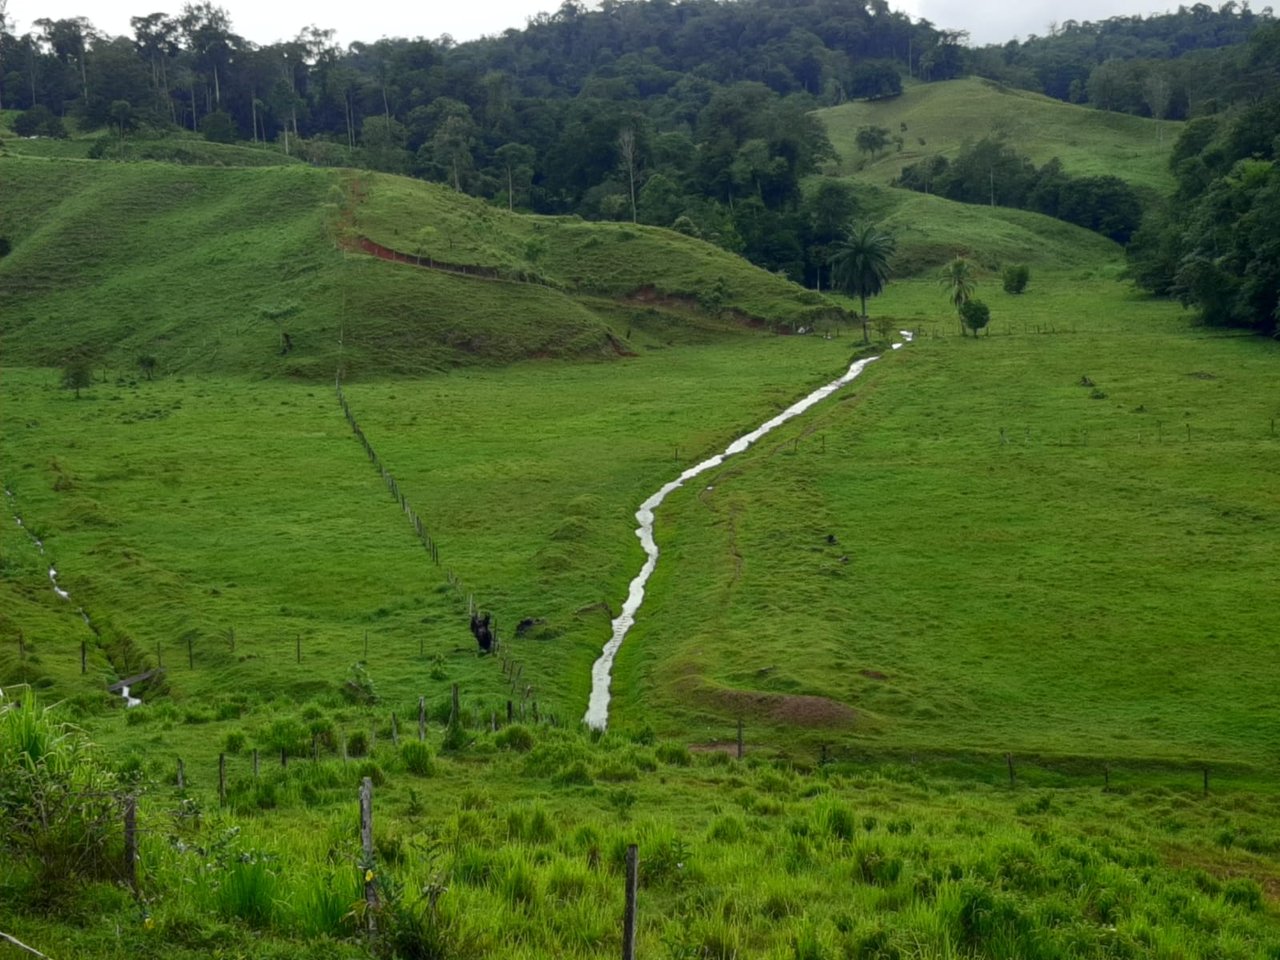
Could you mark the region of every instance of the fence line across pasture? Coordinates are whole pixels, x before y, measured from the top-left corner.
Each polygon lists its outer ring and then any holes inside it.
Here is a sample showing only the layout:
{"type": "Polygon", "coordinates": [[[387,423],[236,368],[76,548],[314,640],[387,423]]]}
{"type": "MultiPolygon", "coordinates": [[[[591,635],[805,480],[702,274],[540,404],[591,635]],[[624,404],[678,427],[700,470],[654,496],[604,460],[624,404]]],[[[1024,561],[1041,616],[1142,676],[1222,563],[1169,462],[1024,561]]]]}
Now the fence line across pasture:
{"type": "MultiPolygon", "coordinates": [[[[422,518],[401,488],[398,480],[384,463],[356,417],[345,394],[342,382],[342,366],[338,367],[334,377],[335,392],[342,411],[355,437],[361,444],[369,461],[378,472],[392,499],[397,502],[419,541],[435,565],[442,566],[439,547],[422,518]]],[[[446,581],[456,598],[466,600],[468,617],[480,610],[480,604],[475,601],[475,595],[451,569],[445,567],[446,581]]],[[[502,645],[495,618],[490,628],[493,642],[492,652],[496,654],[502,645]]],[[[513,696],[519,692],[517,676],[510,675],[504,659],[504,675],[508,676],[513,696]]],[[[520,713],[523,719],[525,712],[525,704],[533,695],[533,687],[529,686],[521,699],[520,713]]],[[[537,712],[536,700],[533,700],[533,712],[537,712]]]]}

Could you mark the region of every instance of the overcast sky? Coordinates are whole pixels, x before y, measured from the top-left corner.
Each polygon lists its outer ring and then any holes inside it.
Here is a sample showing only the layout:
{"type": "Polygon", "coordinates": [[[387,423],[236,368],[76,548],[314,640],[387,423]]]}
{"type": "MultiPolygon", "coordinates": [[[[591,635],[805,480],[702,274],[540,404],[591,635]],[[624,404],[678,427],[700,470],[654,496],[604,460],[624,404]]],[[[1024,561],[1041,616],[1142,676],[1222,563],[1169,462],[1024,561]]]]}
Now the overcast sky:
{"type": "MultiPolygon", "coordinates": [[[[213,0],[229,12],[235,32],[260,45],[291,38],[308,24],[335,31],[339,45],[399,36],[435,38],[446,33],[459,42],[524,26],[528,16],[558,7],[558,0],[432,0],[412,2],[336,2],[321,0],[213,0]]],[[[1048,33],[1049,23],[1066,20],[1099,20],[1112,16],[1161,12],[1169,6],[1154,6],[1151,0],[1032,0],[1012,5],[1003,0],[899,0],[890,4],[917,19],[924,16],[937,27],[968,30],[974,43],[1001,43],[1011,38],[1048,33]]],[[[9,19],[20,35],[30,29],[33,19],[85,16],[103,33],[132,36],[129,18],[158,11],[177,14],[185,0],[8,0],[9,19]]]]}

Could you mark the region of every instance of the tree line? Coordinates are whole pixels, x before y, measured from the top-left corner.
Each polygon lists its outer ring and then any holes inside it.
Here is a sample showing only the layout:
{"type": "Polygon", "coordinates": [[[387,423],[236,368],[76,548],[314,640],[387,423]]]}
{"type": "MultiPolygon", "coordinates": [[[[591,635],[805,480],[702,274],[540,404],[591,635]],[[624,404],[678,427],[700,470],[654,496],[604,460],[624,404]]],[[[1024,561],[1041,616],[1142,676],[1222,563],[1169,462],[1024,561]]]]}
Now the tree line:
{"type": "Polygon", "coordinates": [[[226,11],[208,2],[185,4],[177,15],[155,13],[131,18],[132,37],[108,37],[84,17],[36,20],[33,31],[19,37],[7,29],[0,5],[0,108],[24,110],[19,129],[29,135],[58,135],[69,116],[86,129],[107,128],[117,142],[184,129],[195,137],[270,146],[316,164],[361,166],[435,180],[515,209],[660,224],[703,237],[795,279],[817,284],[823,263],[808,250],[835,237],[821,226],[822,212],[804,203],[800,182],[835,155],[812,109],[852,98],[900,93],[904,73],[941,81],[962,71],[961,36],[890,10],[883,0],[607,1],[595,12],[568,0],[557,11],[532,18],[526,28],[460,45],[447,36],[335,45],[332,32],[308,26],[290,41],[258,46],[237,35],[226,11]]]}
{"type": "Polygon", "coordinates": [[[964,146],[954,160],[940,155],[928,157],[904,168],[895,183],[906,188],[937,195],[960,202],[1006,206],[1035,211],[1098,232],[1120,243],[1127,244],[1143,217],[1143,203],[1134,188],[1117,176],[1073,176],[1065,172],[1059,159],[1053,158],[1037,169],[1033,162],[1000,137],[989,137],[964,146]]]}
{"type": "Polygon", "coordinates": [[[1205,323],[1243,327],[1274,334],[1280,324],[1280,150],[1280,25],[1273,24],[1255,33],[1248,46],[1248,66],[1258,76],[1270,76],[1270,95],[1229,115],[1199,118],[1189,123],[1175,145],[1169,163],[1178,185],[1172,197],[1151,211],[1130,245],[1129,254],[1135,279],[1150,292],[1178,297],[1187,306],[1197,307],[1205,323]]]}
{"type": "Polygon", "coordinates": [[[1018,88],[1040,92],[1059,100],[1160,119],[1183,119],[1217,112],[1232,104],[1256,95],[1260,78],[1251,71],[1245,47],[1253,32],[1274,22],[1270,6],[1255,14],[1248,2],[1228,0],[1216,9],[1202,2],[1153,16],[1119,16],[1096,22],[1068,20],[1051,26],[1048,34],[967,51],[967,69],[973,73],[1018,88]]]}

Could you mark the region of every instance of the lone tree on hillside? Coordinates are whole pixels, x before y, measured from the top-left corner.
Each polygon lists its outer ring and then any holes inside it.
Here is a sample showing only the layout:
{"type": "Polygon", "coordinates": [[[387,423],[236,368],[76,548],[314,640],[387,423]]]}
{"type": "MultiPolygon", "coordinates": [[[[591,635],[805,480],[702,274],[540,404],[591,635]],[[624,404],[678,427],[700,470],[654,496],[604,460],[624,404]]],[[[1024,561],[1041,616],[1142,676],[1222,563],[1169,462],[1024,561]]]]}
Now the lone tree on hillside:
{"type": "Polygon", "coordinates": [[[67,389],[74,389],[76,399],[80,398],[81,389],[90,387],[92,380],[91,368],[88,359],[82,356],[77,356],[69,359],[63,367],[62,376],[62,386],[67,389]]]}
{"type": "Polygon", "coordinates": [[[1007,292],[1013,294],[1020,294],[1024,292],[1029,281],[1030,274],[1029,267],[1024,264],[1007,266],[1003,272],[1003,289],[1007,292]]]}
{"type": "Polygon", "coordinates": [[[979,300],[971,299],[960,308],[960,313],[963,324],[974,331],[975,338],[979,331],[989,325],[990,311],[986,304],[979,300]]]}
{"type": "Polygon", "coordinates": [[[155,356],[147,354],[138,356],[137,363],[149,382],[153,378],[155,369],[157,365],[157,360],[155,356]]]}
{"type": "Polygon", "coordinates": [[[886,149],[890,141],[890,131],[886,128],[875,126],[864,126],[859,128],[855,136],[855,145],[860,152],[877,155],[886,149]]]}
{"type": "Polygon", "coordinates": [[[948,298],[961,318],[961,331],[964,336],[964,325],[962,315],[962,309],[972,298],[977,285],[972,264],[965,257],[957,256],[940,270],[938,282],[947,292],[948,298]]]}
{"type": "Polygon", "coordinates": [[[830,260],[833,287],[842,292],[860,299],[864,341],[868,343],[866,298],[879,294],[886,286],[890,272],[890,259],[897,246],[894,238],[879,231],[875,225],[855,220],[850,222],[843,237],[836,243],[830,260]]]}

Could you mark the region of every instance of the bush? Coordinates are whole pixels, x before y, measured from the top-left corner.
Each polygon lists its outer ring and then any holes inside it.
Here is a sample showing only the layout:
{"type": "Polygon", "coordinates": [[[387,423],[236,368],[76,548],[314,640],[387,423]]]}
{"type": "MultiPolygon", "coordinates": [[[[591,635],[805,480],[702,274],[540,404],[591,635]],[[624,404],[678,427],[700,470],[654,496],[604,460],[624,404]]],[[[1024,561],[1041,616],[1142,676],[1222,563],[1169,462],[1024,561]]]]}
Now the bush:
{"type": "Polygon", "coordinates": [[[234,121],[230,115],[222,111],[215,111],[206,115],[200,122],[200,131],[206,140],[226,144],[234,143],[237,138],[237,131],[234,121]]]}
{"type": "Polygon", "coordinates": [[[1004,291],[1011,294],[1020,294],[1024,292],[1029,281],[1030,272],[1028,265],[1022,264],[1020,265],[1012,265],[1004,269],[1002,278],[1004,291]]]}
{"type": "Polygon", "coordinates": [[[418,776],[429,777],[434,775],[436,771],[434,757],[429,747],[425,743],[417,741],[407,741],[401,745],[401,756],[408,771],[418,776]]]}
{"type": "Polygon", "coordinates": [[[368,752],[368,740],[366,734],[360,730],[348,736],[346,749],[348,757],[364,757],[368,752]]]}
{"type": "Polygon", "coordinates": [[[981,300],[969,300],[960,307],[961,318],[964,325],[973,331],[976,337],[978,331],[989,325],[990,317],[990,310],[981,300]]]}
{"type": "Polygon", "coordinates": [[[17,117],[12,124],[12,129],[15,134],[25,137],[41,136],[62,139],[68,135],[61,119],[53,114],[46,106],[37,104],[17,117]]]}
{"type": "Polygon", "coordinates": [[[494,739],[495,744],[502,748],[518,752],[527,752],[533,748],[535,741],[533,733],[527,727],[517,724],[508,727],[501,731],[494,739]]]}
{"type": "Polygon", "coordinates": [[[120,860],[113,842],[120,817],[113,791],[118,780],[95,755],[92,745],[74,728],[54,720],[49,710],[39,706],[34,695],[26,695],[21,702],[6,704],[0,711],[0,860],[31,865],[36,886],[45,898],[61,887],[88,879],[110,876],[120,860]]]}
{"type": "Polygon", "coordinates": [[[658,760],[669,765],[685,767],[690,766],[692,758],[689,750],[682,744],[671,742],[665,742],[658,745],[655,751],[658,760]]]}

